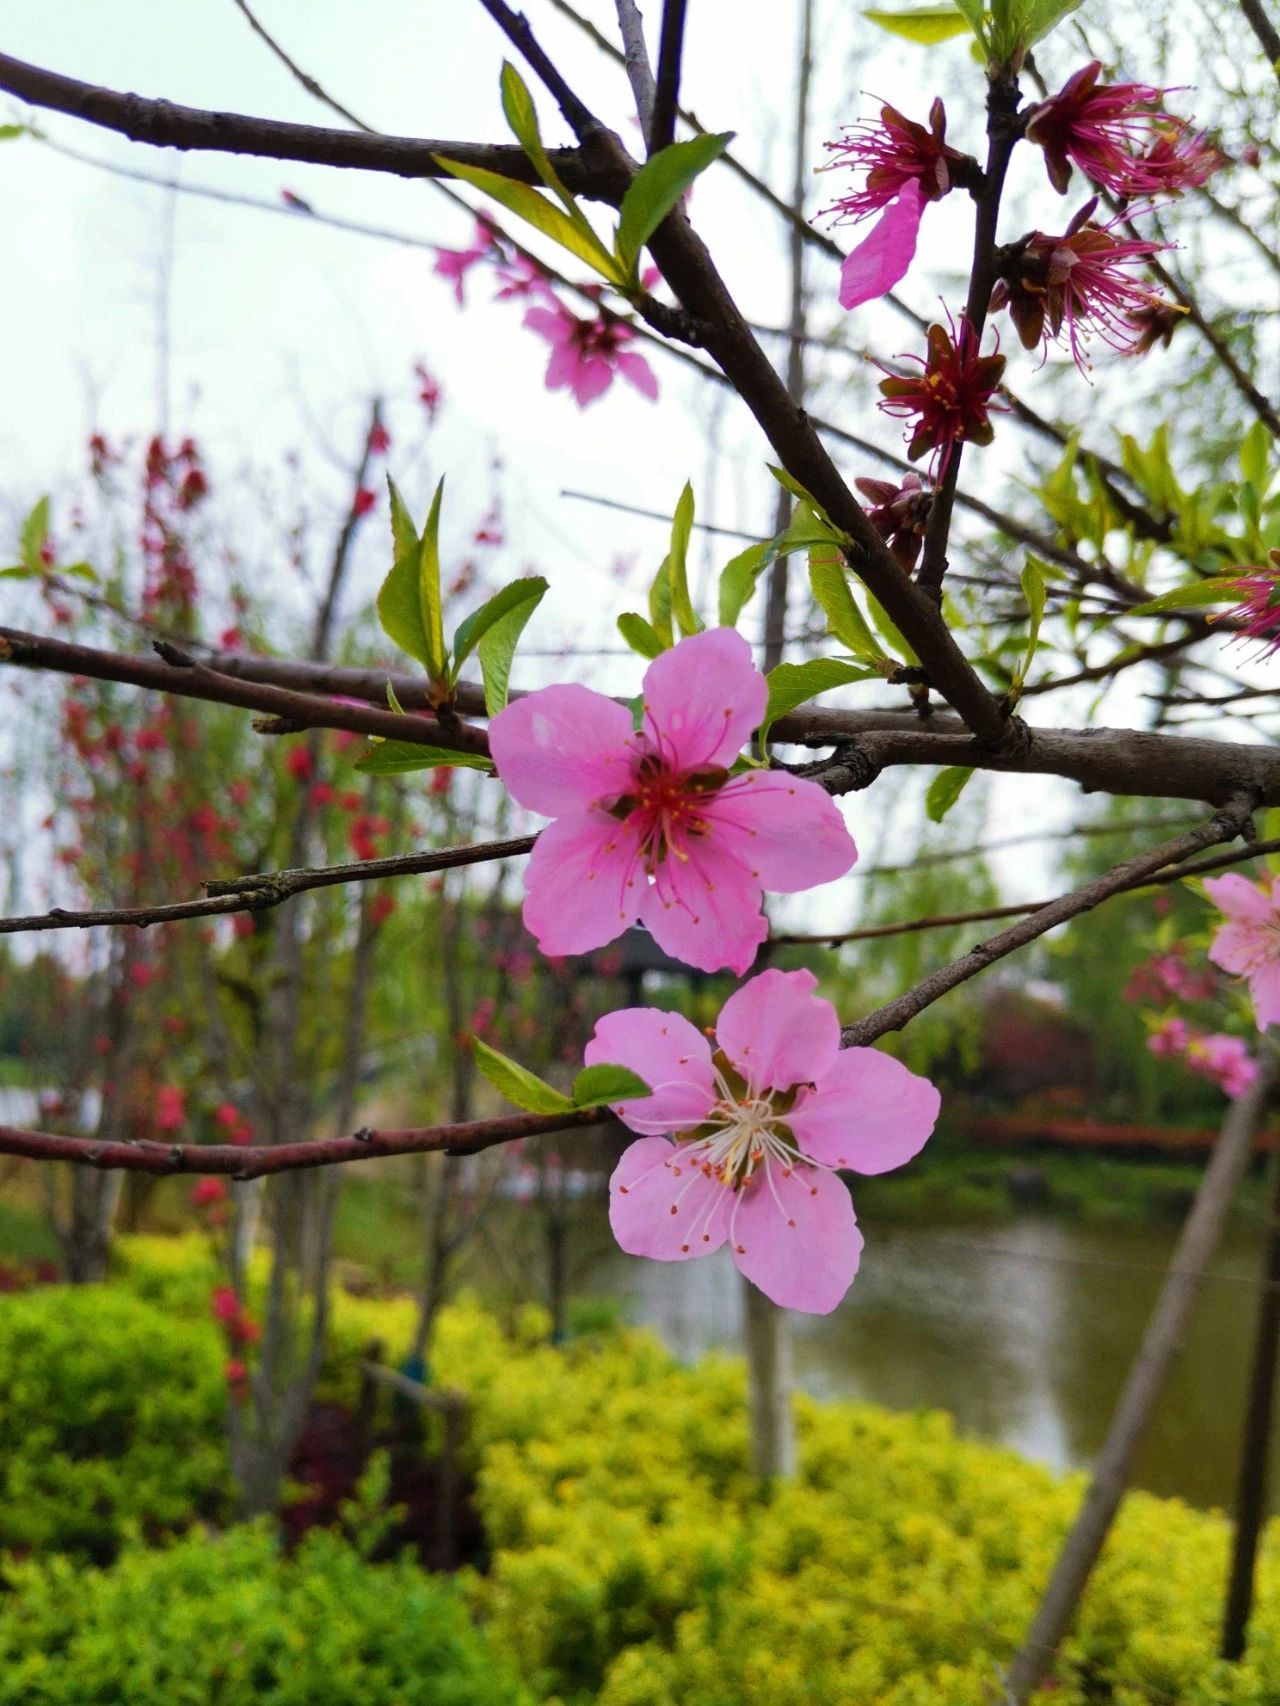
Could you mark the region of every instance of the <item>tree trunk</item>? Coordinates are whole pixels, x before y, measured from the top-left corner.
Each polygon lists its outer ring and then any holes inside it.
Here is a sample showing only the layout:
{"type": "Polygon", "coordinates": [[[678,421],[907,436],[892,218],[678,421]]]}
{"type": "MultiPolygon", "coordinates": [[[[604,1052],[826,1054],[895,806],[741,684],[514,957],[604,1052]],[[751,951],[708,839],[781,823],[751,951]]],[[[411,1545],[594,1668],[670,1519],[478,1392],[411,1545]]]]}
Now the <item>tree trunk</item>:
{"type": "Polygon", "coordinates": [[[796,1451],[793,1415],[791,1410],[792,1364],[790,1324],[787,1314],[744,1278],[742,1282],[745,1306],[754,1471],[764,1480],[794,1475],[796,1451]]]}
{"type": "Polygon", "coordinates": [[[1129,1373],[1083,1505],[1063,1545],[1052,1576],[1029,1633],[1008,1674],[1008,1698],[1013,1706],[1023,1706],[1045,1677],[1066,1634],[1126,1490],[1136,1454],[1147,1431],[1205,1271],[1214,1254],[1252,1150],[1253,1141],[1274,1080],[1276,1064],[1269,1054],[1263,1056],[1258,1076],[1250,1090],[1231,1106],[1172,1258],[1141,1347],[1129,1373]]]}
{"type": "Polygon", "coordinates": [[[1271,1157],[1267,1225],[1255,1341],[1243,1439],[1236,1507],[1235,1533],[1222,1640],[1222,1658],[1235,1662],[1244,1654],[1252,1604],[1258,1543],[1266,1514],[1277,1352],[1280,1341],[1280,1157],[1271,1157]]]}

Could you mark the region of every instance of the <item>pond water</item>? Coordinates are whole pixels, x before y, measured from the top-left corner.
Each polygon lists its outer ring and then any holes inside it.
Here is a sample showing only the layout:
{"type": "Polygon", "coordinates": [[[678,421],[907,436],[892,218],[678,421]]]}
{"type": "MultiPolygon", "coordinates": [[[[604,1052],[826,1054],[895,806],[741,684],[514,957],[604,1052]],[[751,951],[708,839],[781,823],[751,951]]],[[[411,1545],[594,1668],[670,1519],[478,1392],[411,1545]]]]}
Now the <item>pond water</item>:
{"type": "MultiPolygon", "coordinates": [[[[1145,1326],[1178,1233],[1175,1226],[1084,1224],[1027,1212],[1007,1221],[944,1228],[869,1227],[861,1272],[844,1303],[828,1318],[793,1316],[796,1382],[817,1398],[852,1397],[900,1410],[935,1408],[951,1412],[963,1433],[1000,1442],[1056,1469],[1090,1466],[1145,1326]]],[[[1231,1231],[1217,1253],[1139,1464],[1136,1484],[1202,1506],[1232,1505],[1260,1265],[1260,1233],[1254,1228],[1231,1231]]],[[[640,1261],[613,1252],[592,1265],[588,1289],[622,1298],[630,1320],[655,1326],[678,1357],[692,1360],[709,1350],[741,1348],[741,1286],[726,1254],[680,1265],[640,1261]]]]}

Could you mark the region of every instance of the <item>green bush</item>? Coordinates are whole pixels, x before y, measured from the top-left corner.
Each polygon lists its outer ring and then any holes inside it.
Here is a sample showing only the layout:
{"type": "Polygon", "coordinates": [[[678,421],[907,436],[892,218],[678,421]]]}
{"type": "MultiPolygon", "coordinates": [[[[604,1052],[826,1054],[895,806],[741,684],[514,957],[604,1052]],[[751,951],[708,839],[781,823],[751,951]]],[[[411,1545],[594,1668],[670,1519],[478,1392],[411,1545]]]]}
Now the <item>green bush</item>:
{"type": "Polygon", "coordinates": [[[104,1562],[134,1532],[152,1536],[224,1510],[228,1489],[222,1422],[225,1397],[222,1351],[207,1307],[177,1317],[113,1287],[44,1287],[0,1300],[0,1549],[72,1551],[104,1562]]]}
{"type": "Polygon", "coordinates": [[[428,1576],[409,1562],[373,1566],[334,1533],[313,1532],[292,1558],[282,1557],[267,1527],[255,1524],[215,1537],[197,1531],[165,1550],[129,1549],[107,1570],[83,1572],[65,1558],[8,1566],[14,1591],[0,1602],[0,1706],[313,1706],[533,1706],[508,1662],[498,1657],[470,1624],[464,1603],[452,1583],[428,1576]]]}

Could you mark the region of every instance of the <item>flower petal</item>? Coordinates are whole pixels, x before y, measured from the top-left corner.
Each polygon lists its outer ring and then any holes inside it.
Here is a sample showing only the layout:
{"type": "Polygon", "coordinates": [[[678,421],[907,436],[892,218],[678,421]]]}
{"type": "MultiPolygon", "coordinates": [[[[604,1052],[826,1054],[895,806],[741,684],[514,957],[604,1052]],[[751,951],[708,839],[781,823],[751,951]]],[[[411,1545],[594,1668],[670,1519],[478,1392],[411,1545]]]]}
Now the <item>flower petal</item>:
{"type": "Polygon", "coordinates": [[[1274,961],[1252,974],[1249,979],[1249,988],[1259,1030],[1265,1030],[1269,1025],[1280,1022],[1280,962],[1274,961]]]}
{"type": "Polygon", "coordinates": [[[768,935],[768,922],[761,910],[761,886],[740,861],[710,838],[689,838],[685,859],[668,856],[658,868],[655,882],[641,901],[639,916],[664,951],[690,965],[709,972],[727,968],[741,976],[754,961],[759,945],[768,935]]]}
{"type": "Polygon", "coordinates": [[[884,295],[905,276],[914,258],[925,201],[918,180],[912,179],[905,184],[897,199],[888,206],[872,230],[847,256],[841,270],[839,301],[842,308],[849,310],[884,295]]]}
{"type": "Polygon", "coordinates": [[[940,1093],[930,1081],[909,1071],[900,1061],[872,1047],[841,1050],[831,1068],[821,1076],[814,1089],[802,1091],[786,1121],[802,1152],[831,1167],[846,1168],[872,1176],[901,1166],[918,1153],[934,1128],[940,1105],[940,1093]]]}
{"type": "Polygon", "coordinates": [[[614,371],[609,362],[602,357],[579,357],[576,362],[576,371],[570,383],[575,398],[579,406],[584,408],[604,394],[613,382],[614,371]]]}
{"type": "Polygon", "coordinates": [[[544,954],[558,956],[584,953],[615,939],[636,919],[646,887],[635,841],[626,839],[617,820],[601,812],[583,812],[560,817],[539,835],[526,870],[523,920],[544,954]]]}
{"type": "Polygon", "coordinates": [[[1251,973],[1272,958],[1274,950],[1269,931],[1252,921],[1238,918],[1220,927],[1213,937],[1208,952],[1208,957],[1212,963],[1231,973],[1239,975],[1251,973]]]}
{"type": "Polygon", "coordinates": [[[785,1171],[771,1164],[767,1178],[757,1172],[750,1184],[736,1194],[735,1208],[729,1217],[729,1237],[735,1264],[748,1280],[780,1307],[822,1314],[829,1313],[842,1299],[858,1269],[863,1240],[857,1226],[849,1191],[836,1174],[803,1168],[785,1171]]]}
{"type": "Polygon", "coordinates": [[[833,1004],[812,994],[817,979],[807,970],[785,972],[772,967],[748,981],[725,1002],[716,1027],[717,1041],[754,1090],[781,1089],[822,1079],[832,1070],[839,1050],[840,1026],[833,1004]]]}
{"type": "Polygon", "coordinates": [[[490,723],[490,748],[499,776],[514,800],[529,809],[548,816],[584,810],[599,800],[610,804],[630,787],[636,758],[631,716],[626,708],[583,686],[568,683],[539,690],[511,702],[490,723]]]}
{"type": "Polygon", "coordinates": [[[645,727],[672,768],[680,770],[731,765],[763,717],[768,693],[764,678],[755,667],[748,642],[733,629],[719,628],[685,638],[651,662],[643,680],[645,727]]]}
{"type": "Polygon", "coordinates": [[[1276,917],[1276,907],[1268,892],[1237,873],[1229,873],[1221,877],[1204,879],[1204,888],[1214,903],[1227,917],[1239,922],[1250,920],[1258,922],[1272,922],[1276,917]]]}
{"type": "Polygon", "coordinates": [[[618,371],[639,391],[649,399],[656,400],[658,393],[658,382],[648,362],[639,353],[620,351],[614,356],[618,371]]]}
{"type": "Polygon", "coordinates": [[[646,1137],[628,1146],[610,1180],[609,1222],[620,1247],[629,1254],[660,1260],[683,1260],[714,1251],[725,1241],[734,1193],[683,1158],[678,1147],[662,1137],[646,1137]]]}
{"type": "Polygon", "coordinates": [[[634,1008],[615,1011],[600,1018],[583,1054],[587,1066],[606,1063],[627,1067],[649,1084],[654,1093],[650,1097],[618,1104],[614,1111],[632,1130],[649,1134],[690,1128],[702,1122],[716,1100],[709,1043],[703,1033],[682,1015],[651,1008],[634,1008]]]}
{"type": "Polygon", "coordinates": [[[784,773],[760,770],[737,776],[703,802],[703,814],[711,821],[717,842],[724,837],[758,877],[765,890],[783,893],[799,892],[843,876],[855,864],[858,852],[837,805],[818,783],[784,773]]]}

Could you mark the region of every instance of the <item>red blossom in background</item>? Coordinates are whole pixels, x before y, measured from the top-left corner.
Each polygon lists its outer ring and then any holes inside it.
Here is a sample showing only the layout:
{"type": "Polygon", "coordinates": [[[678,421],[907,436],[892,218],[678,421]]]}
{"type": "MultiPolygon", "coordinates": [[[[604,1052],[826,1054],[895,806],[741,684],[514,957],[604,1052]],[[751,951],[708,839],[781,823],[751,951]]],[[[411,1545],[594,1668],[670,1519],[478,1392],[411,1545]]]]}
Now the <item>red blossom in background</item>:
{"type": "Polygon", "coordinates": [[[385,427],[379,423],[374,426],[370,431],[367,443],[368,451],[371,456],[378,456],[385,455],[390,447],[391,441],[389,433],[385,427]]]}
{"type": "Polygon", "coordinates": [[[942,478],[958,445],[965,441],[985,446],[994,438],[990,415],[1006,362],[997,349],[983,357],[969,320],[962,314],[958,332],[953,321],[948,328],[936,323],[928,329],[926,358],[907,356],[901,359],[919,363],[922,372],[913,378],[891,374],[879,384],[884,400],[878,406],[888,414],[914,422],[909,434],[908,455],[913,461],[928,451],[932,452],[931,470],[936,478],[942,478]]]}
{"type": "Polygon", "coordinates": [[[162,1086],[157,1090],[155,1102],[154,1123],[157,1130],[164,1131],[178,1130],[184,1125],[186,1117],[184,1093],[181,1088],[174,1086],[162,1086]]]}
{"type": "Polygon", "coordinates": [[[1049,180],[1060,193],[1066,193],[1074,163],[1092,182],[1120,197],[1173,193],[1201,184],[1225,162],[1225,156],[1183,120],[1162,111],[1166,89],[1131,83],[1099,83],[1102,63],[1094,60],[1073,75],[1056,95],[1030,109],[1025,130],[1026,139],[1044,149],[1049,180]]]}
{"type": "Polygon", "coordinates": [[[1173,307],[1133,274],[1153,256],[1171,245],[1113,235],[1119,219],[1101,225],[1091,222],[1096,200],[1083,207],[1060,237],[1036,231],[1007,258],[991,298],[992,309],[1007,307],[1024,347],[1032,350],[1038,343],[1065,342],[1081,372],[1090,365],[1083,345],[1094,332],[1117,353],[1132,354],[1147,346],[1147,322],[1154,307],[1168,311],[1173,307]]]}
{"type": "Polygon", "coordinates": [[[229,1190],[224,1180],[216,1177],[208,1177],[198,1181],[191,1190],[191,1202],[197,1209],[210,1207],[225,1201],[229,1195],[229,1190]]]}
{"type": "Polygon", "coordinates": [[[372,490],[366,487],[358,487],[354,495],[352,505],[352,512],[355,517],[360,518],[370,514],[375,507],[377,502],[377,494],[372,490]]]}
{"type": "Polygon", "coordinates": [[[605,311],[591,319],[579,318],[557,301],[553,307],[534,307],[527,311],[523,323],[553,346],[545,378],[546,389],[569,389],[580,407],[584,408],[608,391],[617,372],[645,396],[655,400],[659,392],[656,379],[646,360],[626,347],[636,338],[633,329],[605,311]]]}

